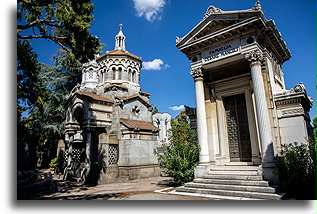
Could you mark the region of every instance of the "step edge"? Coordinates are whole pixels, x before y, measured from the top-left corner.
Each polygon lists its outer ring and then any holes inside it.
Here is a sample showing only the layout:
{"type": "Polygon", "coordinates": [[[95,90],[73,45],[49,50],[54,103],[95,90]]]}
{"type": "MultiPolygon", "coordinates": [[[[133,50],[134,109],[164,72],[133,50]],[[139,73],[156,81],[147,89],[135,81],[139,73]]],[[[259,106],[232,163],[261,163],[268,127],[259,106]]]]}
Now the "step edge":
{"type": "MultiPolygon", "coordinates": [[[[226,191],[214,189],[209,189],[215,192],[223,193],[227,194],[228,193],[235,193],[239,194],[243,193],[252,195],[256,196],[257,195],[262,196],[266,196],[278,198],[279,201],[282,197],[280,194],[274,193],[262,193],[254,192],[242,191],[238,191],[226,190],[226,191]]],[[[188,187],[184,187],[182,188],[187,188],[191,190],[196,190],[200,191],[205,190],[207,189],[195,188],[188,187]]],[[[179,191],[176,187],[176,192],[177,190],[179,191]]],[[[233,196],[236,197],[240,197],[238,196],[233,196]]],[[[257,198],[255,197],[250,197],[253,198],[257,198]]],[[[266,199],[269,200],[273,200],[271,199],[266,199]]],[[[223,195],[225,194],[220,194],[223,195]]],[[[182,192],[181,190],[180,192],[182,192]]],[[[275,200],[277,200],[276,198],[275,200]]]]}
{"type": "MultiPolygon", "coordinates": [[[[221,186],[225,188],[225,189],[222,189],[220,188],[215,190],[226,190],[227,192],[228,188],[227,190],[225,187],[230,187],[235,188],[233,187],[242,188],[253,188],[258,189],[253,191],[245,189],[246,190],[229,190],[229,191],[253,192],[265,193],[272,193],[272,194],[276,193],[276,189],[269,186],[267,187],[255,186],[237,185],[218,184],[217,184],[202,184],[203,185],[215,185],[219,187],[219,186],[222,187],[221,186]],[[271,191],[275,191],[273,192],[261,192],[265,189],[271,191]]],[[[194,186],[186,186],[186,184],[193,185],[198,184],[196,185],[200,185],[202,183],[187,183],[186,182],[185,187],[192,187],[194,186]]],[[[208,187],[202,186],[204,187],[198,187],[199,188],[214,189],[207,186],[208,187]]],[[[193,187],[195,188],[197,188],[197,187],[193,187]]]]}

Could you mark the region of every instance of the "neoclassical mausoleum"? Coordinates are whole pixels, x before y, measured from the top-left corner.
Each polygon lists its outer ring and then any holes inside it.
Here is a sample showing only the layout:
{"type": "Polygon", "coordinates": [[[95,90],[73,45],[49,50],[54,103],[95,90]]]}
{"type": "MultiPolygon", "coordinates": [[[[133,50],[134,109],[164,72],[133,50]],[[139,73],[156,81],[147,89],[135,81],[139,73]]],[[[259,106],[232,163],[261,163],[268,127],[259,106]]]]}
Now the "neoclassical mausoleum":
{"type": "Polygon", "coordinates": [[[294,142],[300,142],[305,143],[311,132],[309,111],[312,106],[312,99],[308,97],[303,83],[299,83],[290,90],[286,89],[282,67],[283,63],[291,58],[291,54],[273,20],[266,19],[258,1],[253,8],[247,10],[233,11],[224,11],[213,6],[209,7],[200,22],[187,34],[181,38],[176,37],[176,47],[190,59],[191,71],[195,86],[197,125],[198,140],[201,148],[200,155],[200,162],[195,171],[195,181],[177,190],[181,192],[209,193],[215,195],[228,195],[250,198],[277,199],[279,198],[272,189],[262,189],[260,183],[253,182],[241,182],[246,180],[270,181],[270,183],[276,183],[274,156],[280,153],[282,145],[294,142]],[[232,185],[219,187],[219,183],[232,185]],[[244,193],[235,191],[243,189],[244,193]],[[232,187],[233,183],[240,187],[232,187]],[[226,188],[226,194],[222,190],[226,188]]]}
{"type": "MultiPolygon", "coordinates": [[[[153,125],[152,112],[152,104],[148,103],[151,94],[141,91],[140,84],[140,73],[142,66],[142,59],[126,50],[126,38],[122,31],[122,25],[120,25],[120,30],[115,39],[115,50],[107,51],[105,55],[96,57],[96,59],[84,64],[82,72],[82,82],[75,87],[69,95],[65,128],[65,155],[67,164],[65,172],[65,179],[69,176],[83,180],[90,176],[97,176],[99,183],[104,183],[123,180],[157,176],[160,172],[157,159],[153,152],[158,147],[160,140],[166,136],[167,129],[164,129],[165,134],[159,132],[162,128],[161,119],[158,113],[155,117],[153,125]]],[[[162,122],[166,122],[165,118],[162,122]]]]}

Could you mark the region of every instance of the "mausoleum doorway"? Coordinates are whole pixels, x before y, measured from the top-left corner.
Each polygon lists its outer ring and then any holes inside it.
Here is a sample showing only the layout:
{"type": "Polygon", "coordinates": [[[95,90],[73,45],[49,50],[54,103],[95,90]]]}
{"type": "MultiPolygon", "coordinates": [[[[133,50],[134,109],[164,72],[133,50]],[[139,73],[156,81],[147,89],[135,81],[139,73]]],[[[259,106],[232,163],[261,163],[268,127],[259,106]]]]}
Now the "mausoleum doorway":
{"type": "Polygon", "coordinates": [[[247,113],[245,95],[243,94],[239,94],[237,95],[229,96],[223,98],[226,117],[227,133],[229,148],[230,161],[233,162],[238,161],[242,161],[251,162],[252,155],[251,150],[251,145],[249,129],[247,117],[247,113]]]}

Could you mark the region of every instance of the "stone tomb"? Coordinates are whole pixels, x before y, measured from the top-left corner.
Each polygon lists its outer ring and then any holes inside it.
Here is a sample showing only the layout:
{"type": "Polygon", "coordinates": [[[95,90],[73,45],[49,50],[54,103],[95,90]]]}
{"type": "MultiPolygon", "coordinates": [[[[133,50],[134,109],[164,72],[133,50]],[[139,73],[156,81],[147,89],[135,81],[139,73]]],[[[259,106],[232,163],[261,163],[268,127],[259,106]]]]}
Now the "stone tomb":
{"type": "MultiPolygon", "coordinates": [[[[278,179],[274,173],[274,156],[280,153],[282,145],[294,142],[306,143],[311,131],[309,111],[312,106],[312,99],[307,94],[304,85],[300,83],[290,90],[286,89],[284,79],[283,63],[291,58],[290,52],[277,29],[273,20],[267,20],[264,15],[259,2],[252,8],[247,10],[233,11],[224,11],[213,6],[209,7],[202,19],[188,34],[181,38],[176,37],[176,47],[190,59],[191,69],[190,73],[195,81],[197,126],[198,140],[201,148],[200,155],[200,164],[196,167],[195,174],[196,179],[208,176],[215,167],[235,166],[235,170],[247,170],[249,165],[257,166],[258,174],[265,180],[276,183],[278,179]]],[[[233,171],[225,172],[227,168],[222,168],[218,173],[229,174],[233,171]]]]}
{"type": "Polygon", "coordinates": [[[156,127],[152,122],[152,109],[153,105],[148,102],[151,94],[141,91],[139,80],[142,63],[142,58],[128,52],[125,45],[126,38],[122,31],[122,25],[120,25],[120,30],[115,39],[115,50],[111,51],[107,51],[105,55],[97,57],[83,66],[82,75],[82,82],[73,89],[68,98],[68,103],[65,128],[65,140],[66,166],[64,178],[67,179],[72,177],[82,181],[91,178],[97,179],[99,184],[124,180],[157,176],[160,174],[158,161],[153,152],[159,146],[159,141],[158,136],[162,136],[167,134],[160,133],[160,128],[156,127]]]}

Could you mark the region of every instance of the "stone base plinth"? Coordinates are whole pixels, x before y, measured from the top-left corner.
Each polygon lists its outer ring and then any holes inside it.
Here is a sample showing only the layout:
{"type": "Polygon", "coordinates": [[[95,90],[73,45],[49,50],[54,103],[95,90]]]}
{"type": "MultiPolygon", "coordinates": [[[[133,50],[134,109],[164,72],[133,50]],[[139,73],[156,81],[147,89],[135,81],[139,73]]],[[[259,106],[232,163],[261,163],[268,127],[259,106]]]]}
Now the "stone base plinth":
{"type": "Polygon", "coordinates": [[[270,184],[277,185],[279,184],[278,176],[277,174],[277,170],[275,166],[275,164],[263,164],[259,166],[259,174],[261,174],[264,180],[271,182],[270,183],[270,184]]]}
{"type": "Polygon", "coordinates": [[[160,176],[160,170],[159,165],[156,164],[154,165],[130,166],[120,166],[114,165],[107,168],[102,172],[101,172],[100,176],[98,180],[98,184],[101,184],[112,183],[137,179],[145,178],[154,177],[160,176]]]}
{"type": "Polygon", "coordinates": [[[200,178],[207,174],[207,173],[210,169],[211,166],[208,164],[200,164],[195,167],[194,176],[196,178],[200,178]]]}
{"type": "Polygon", "coordinates": [[[130,177],[130,179],[136,179],[152,177],[160,176],[160,169],[159,165],[155,164],[154,165],[150,165],[132,166],[119,166],[119,177],[130,177]]]}

